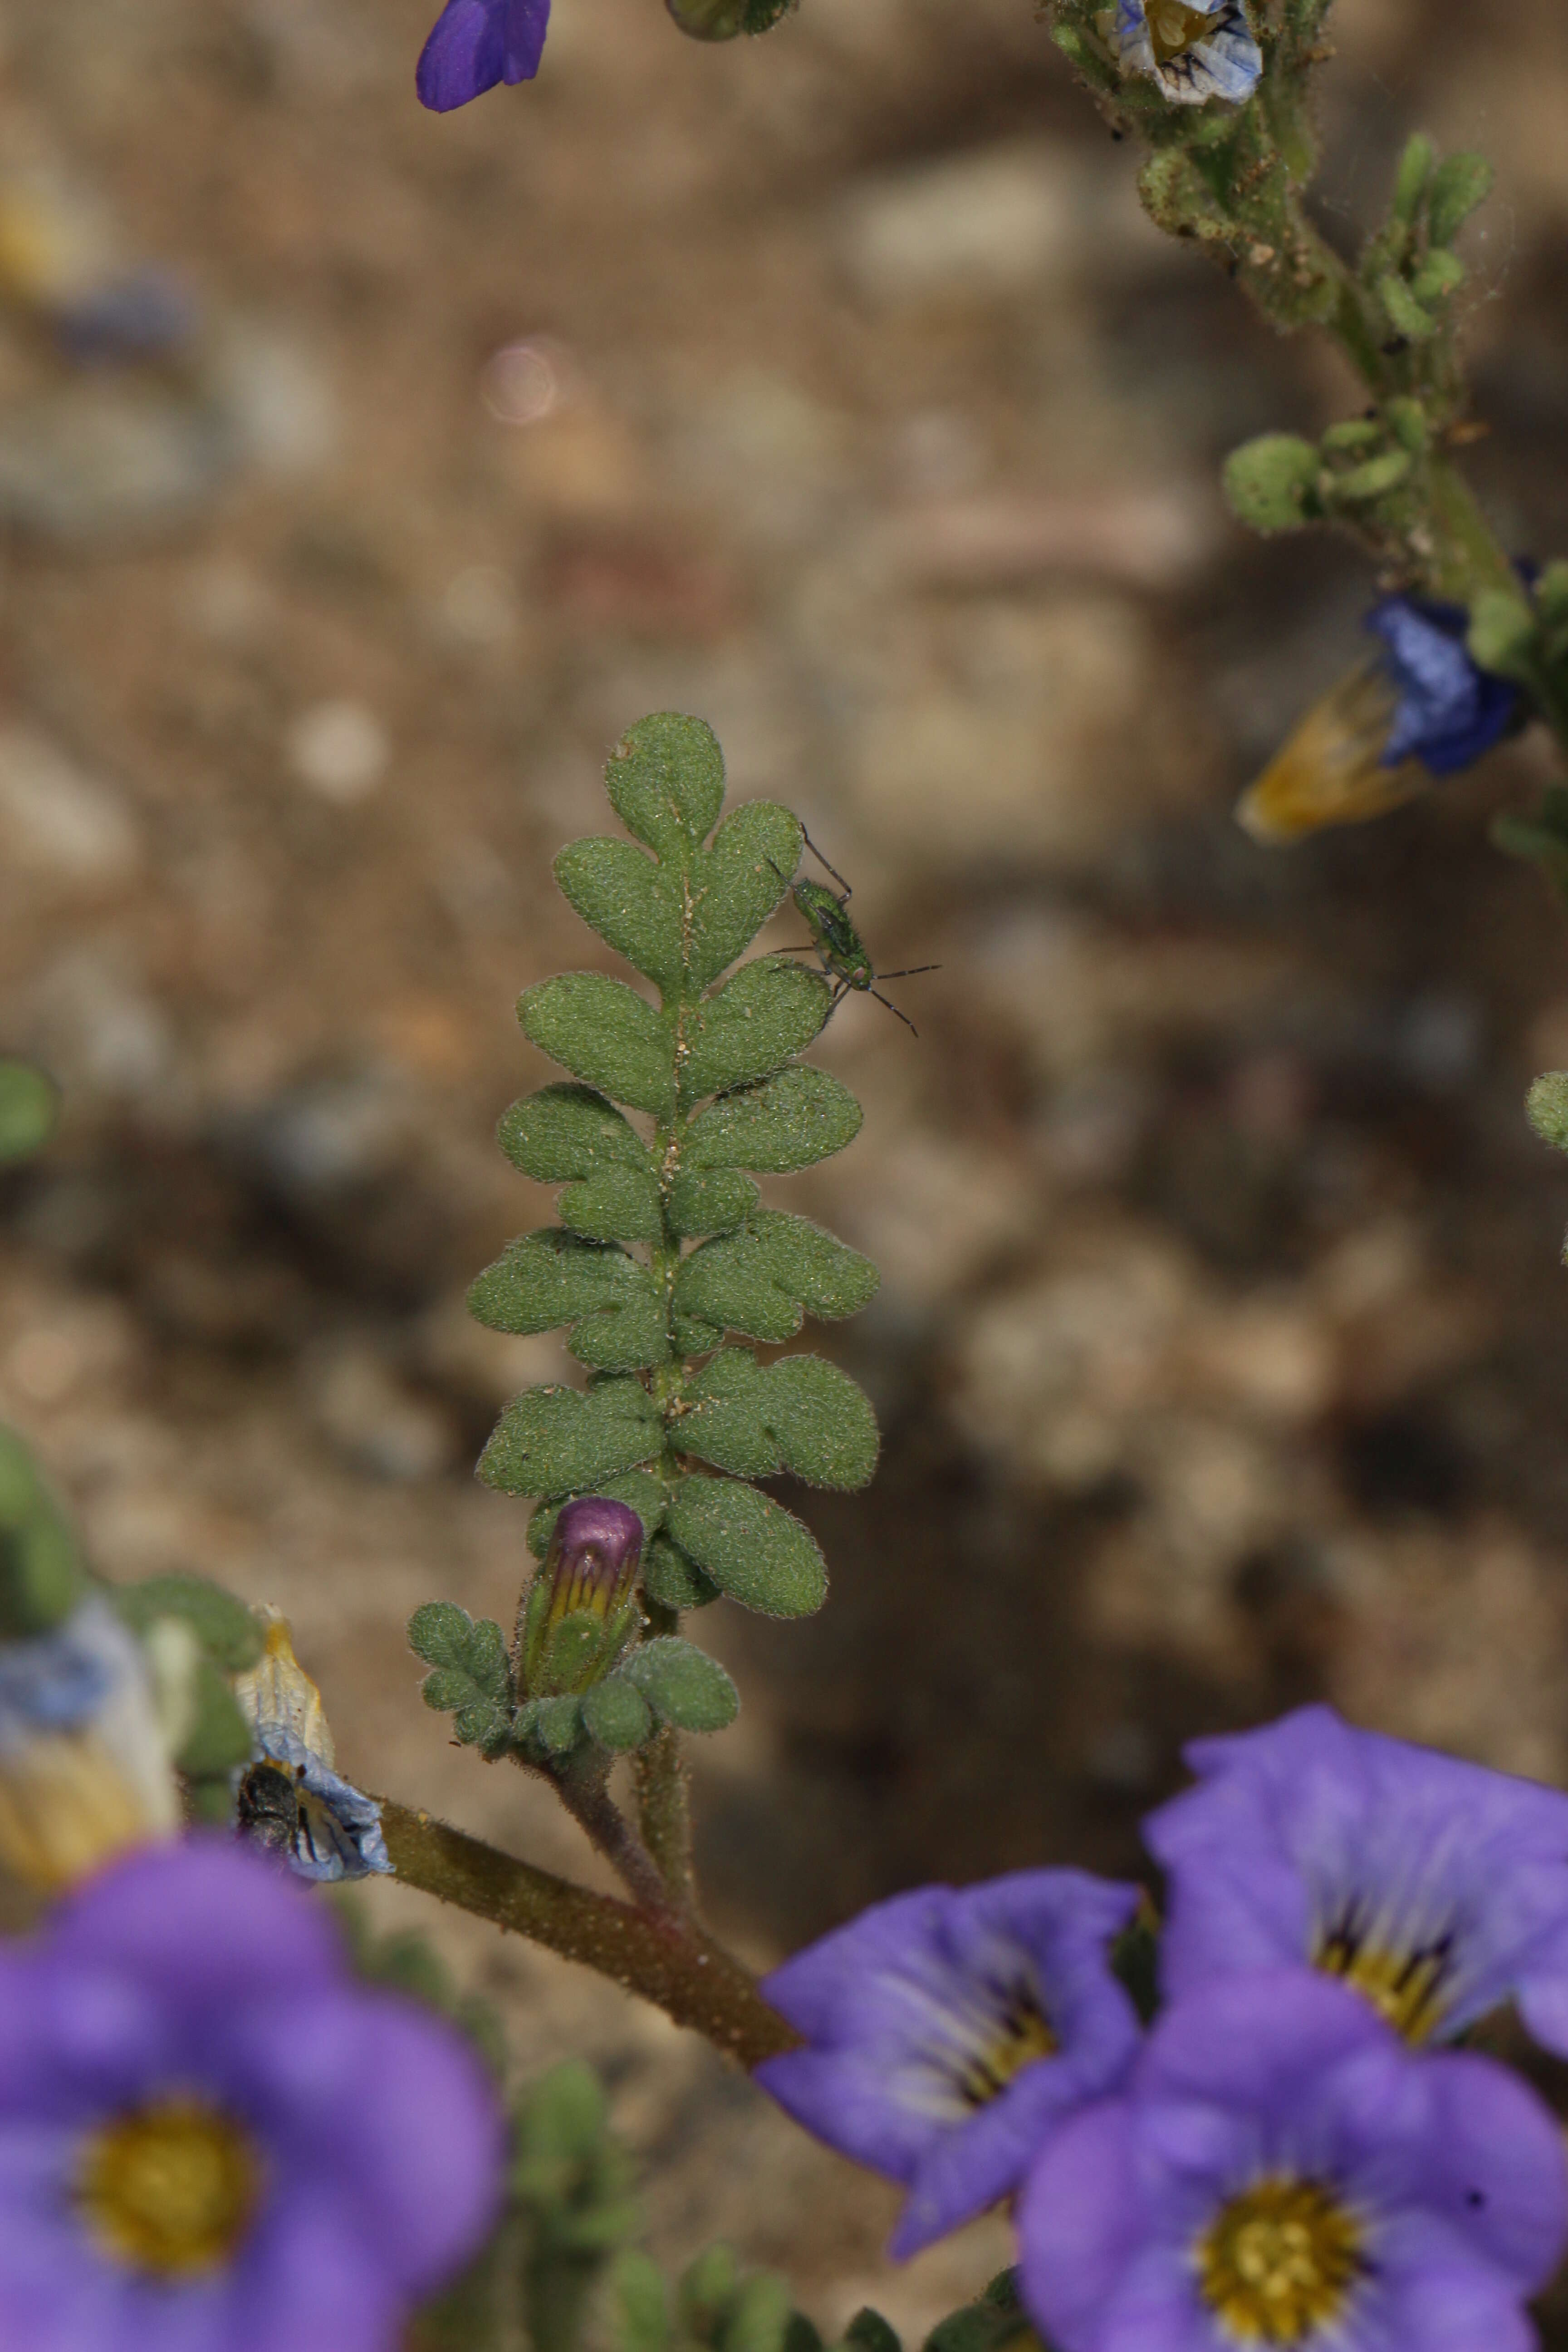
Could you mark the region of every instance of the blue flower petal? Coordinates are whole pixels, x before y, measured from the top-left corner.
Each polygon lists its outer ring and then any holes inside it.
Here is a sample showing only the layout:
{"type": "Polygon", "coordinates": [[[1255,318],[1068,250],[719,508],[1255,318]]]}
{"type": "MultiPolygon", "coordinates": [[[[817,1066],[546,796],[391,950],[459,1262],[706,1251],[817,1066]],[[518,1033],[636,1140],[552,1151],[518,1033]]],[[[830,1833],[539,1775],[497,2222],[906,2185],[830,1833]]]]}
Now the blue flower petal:
{"type": "Polygon", "coordinates": [[[1519,691],[1511,682],[1478,667],[1466,647],[1467,614],[1462,607],[1399,594],[1384,600],[1367,615],[1365,625],[1385,646],[1384,665],[1400,698],[1381,759],[1390,768],[1414,756],[1434,775],[1449,775],[1474,762],[1507,732],[1518,708],[1519,691]]]}
{"type": "Polygon", "coordinates": [[[416,92],[422,103],[432,110],[446,111],[463,106],[499,83],[512,85],[534,77],[538,69],[548,25],[550,0],[448,0],[422,49],[416,68],[416,92]]]}

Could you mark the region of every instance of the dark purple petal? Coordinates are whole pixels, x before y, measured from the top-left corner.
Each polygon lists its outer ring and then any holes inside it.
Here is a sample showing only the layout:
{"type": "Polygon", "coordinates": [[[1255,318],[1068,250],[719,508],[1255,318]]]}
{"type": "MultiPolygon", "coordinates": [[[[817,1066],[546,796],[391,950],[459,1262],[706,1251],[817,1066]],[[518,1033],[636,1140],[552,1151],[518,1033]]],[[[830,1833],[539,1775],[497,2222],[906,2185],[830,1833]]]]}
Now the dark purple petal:
{"type": "Polygon", "coordinates": [[[416,92],[424,106],[443,112],[464,105],[500,82],[512,84],[533,78],[538,69],[548,24],[549,0],[448,0],[422,49],[416,68],[416,92]]]}
{"type": "Polygon", "coordinates": [[[931,2118],[889,2098],[887,2074],[880,2065],[848,2052],[803,2049],[767,2060],[753,2070],[753,2079],[802,2126],[853,2159],[898,2181],[910,2182],[932,2137],[931,2118]]]}

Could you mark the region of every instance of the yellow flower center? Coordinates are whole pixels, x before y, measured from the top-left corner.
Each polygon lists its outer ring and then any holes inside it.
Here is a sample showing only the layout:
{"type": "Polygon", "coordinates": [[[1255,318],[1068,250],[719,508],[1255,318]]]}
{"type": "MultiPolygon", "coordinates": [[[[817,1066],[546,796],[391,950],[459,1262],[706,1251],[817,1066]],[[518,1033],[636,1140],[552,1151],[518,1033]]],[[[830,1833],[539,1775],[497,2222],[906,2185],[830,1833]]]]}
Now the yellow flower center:
{"type": "Polygon", "coordinates": [[[1156,61],[1162,65],[1181,55],[1215,28],[1210,13],[1183,5],[1181,0],[1149,0],[1145,15],[1156,61]]]}
{"type": "Polygon", "coordinates": [[[1059,2046],[1037,1994],[1030,1984],[1021,1981],[1008,1990],[994,2037],[967,2061],[959,2080],[959,2091],[966,2105],[978,2108],[998,2096],[1026,2065],[1055,2053],[1059,2046]]]}
{"type": "Polygon", "coordinates": [[[119,2117],[89,2139],[77,2180],[78,2200],[100,2244],[113,2256],[137,2269],[166,2277],[182,2277],[216,2268],[233,2253],[254,2216],[261,2184],[260,2168],[248,2136],[228,2117],[198,2102],[180,2100],[147,2107],[119,2117]]]}
{"type": "Polygon", "coordinates": [[[1450,1968],[1451,1940],[1447,1935],[1405,1951],[1363,1942],[1353,1925],[1344,1923],[1321,1937],[1312,1957],[1315,1967],[1353,1987],[1407,2041],[1417,2045],[1427,2039],[1442,2021],[1447,2004],[1444,1996],[1450,1968]]]}
{"type": "Polygon", "coordinates": [[[1196,2245],[1196,2260],[1201,2293],[1228,2334],[1244,2342],[1294,2347],[1320,2329],[1338,2323],[1355,2283],[1367,2272],[1362,2224],[1331,2188],[1317,2180],[1281,2175],[1263,2178],[1226,2203],[1196,2245]]]}

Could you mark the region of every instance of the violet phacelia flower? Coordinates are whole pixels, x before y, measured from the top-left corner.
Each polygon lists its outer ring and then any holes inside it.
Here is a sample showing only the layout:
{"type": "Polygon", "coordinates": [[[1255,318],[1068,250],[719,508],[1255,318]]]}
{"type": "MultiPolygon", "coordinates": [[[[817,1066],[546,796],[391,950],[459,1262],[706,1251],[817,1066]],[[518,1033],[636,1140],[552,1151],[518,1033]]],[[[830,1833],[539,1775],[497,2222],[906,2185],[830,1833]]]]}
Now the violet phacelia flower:
{"type": "Polygon", "coordinates": [[[1554,2119],[1529,2088],[1479,2054],[1416,2055],[1345,1989],[1300,1969],[1214,1983],[1175,2004],[1153,2028],[1121,2095],[1079,2112],[1050,2141],[1031,2174],[1018,2211],[1024,2299],[1038,2326],[1060,2352],[1206,2352],[1259,2345],[1283,2352],[1525,2352],[1534,2340],[1520,2304],[1551,2276],[1568,2232],[1568,2174],[1554,2119]]]}
{"type": "Polygon", "coordinates": [[[1174,104],[1197,105],[1215,97],[1237,104],[1248,99],[1261,76],[1262,58],[1240,0],[1118,0],[1114,40],[1122,73],[1152,77],[1167,100],[1174,104]]]}
{"type": "Polygon", "coordinates": [[[1162,1943],[1165,1996],[1175,2001],[1217,1979],[1303,1962],[1346,1981],[1412,2042],[1447,2038],[1511,1997],[1541,2042],[1568,2054],[1568,1795],[1347,1724],[1321,1706],[1307,1707],[1256,1732],[1194,1742],[1184,1753],[1200,1783],[1158,1810],[1143,1825],[1146,1842],[1169,1875],[1168,1921],[1162,1943]]]}
{"type": "Polygon", "coordinates": [[[500,2201],[502,2116],[475,2054],[451,2029],[402,1997],[365,1988],[352,1976],[331,1917],[269,1861],[218,1839],[197,1839],[127,1857],[65,1898],[38,1937],[0,1948],[0,2344],[24,2352],[395,2352],[409,2305],[441,2284],[480,2242],[500,2201]]]}
{"type": "Polygon", "coordinates": [[[500,83],[510,85],[532,79],[538,70],[548,25],[550,0],[448,0],[425,44],[416,67],[416,92],[421,102],[431,110],[445,111],[459,108],[500,83]]]}
{"type": "Polygon", "coordinates": [[[881,1903],[787,1961],[763,1983],[763,1995],[805,2037],[805,2047],[763,2062],[754,2076],[795,2119],[841,2152],[907,2185],[910,2192],[889,2247],[895,2256],[910,2255],[1011,2193],[1060,2117],[1115,2086],[1135,2053],[1140,2032],[1131,2002],[1110,1969],[1106,1947],[1133,1916],[1140,1893],[1066,1869],[1016,1873],[963,1891],[933,1885],[881,1903]]]}

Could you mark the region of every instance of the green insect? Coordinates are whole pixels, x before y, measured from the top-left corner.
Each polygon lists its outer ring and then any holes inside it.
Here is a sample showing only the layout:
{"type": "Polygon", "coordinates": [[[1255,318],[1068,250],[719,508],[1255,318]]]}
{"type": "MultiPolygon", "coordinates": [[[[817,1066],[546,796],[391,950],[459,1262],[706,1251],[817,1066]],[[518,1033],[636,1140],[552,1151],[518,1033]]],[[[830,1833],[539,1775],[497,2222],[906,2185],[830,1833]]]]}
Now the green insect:
{"type": "Polygon", "coordinates": [[[813,938],[805,947],[784,952],[815,954],[835,986],[828,1018],[848,991],[871,994],[917,1035],[914,1024],[875,986],[877,980],[912,976],[942,968],[936,964],[908,968],[890,973],[879,973],[846,909],[852,894],[851,887],[817,850],[802,826],[802,837],[806,847],[842,888],[842,898],[820,883],[785,877],[775,865],[813,938]]]}

